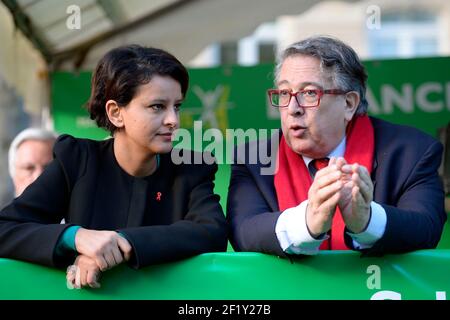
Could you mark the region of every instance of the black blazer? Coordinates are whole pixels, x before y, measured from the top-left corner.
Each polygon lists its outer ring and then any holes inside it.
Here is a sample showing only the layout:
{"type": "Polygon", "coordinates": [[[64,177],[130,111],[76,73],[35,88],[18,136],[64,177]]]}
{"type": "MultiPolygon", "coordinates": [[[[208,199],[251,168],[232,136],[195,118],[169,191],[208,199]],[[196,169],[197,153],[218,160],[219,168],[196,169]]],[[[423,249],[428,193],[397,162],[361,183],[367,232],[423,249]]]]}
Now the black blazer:
{"type": "MultiPolygon", "coordinates": [[[[418,249],[434,248],[439,242],[447,216],[444,207],[444,192],[438,173],[438,168],[441,162],[443,147],[438,141],[414,128],[396,125],[377,119],[371,118],[375,133],[375,150],[373,168],[371,176],[374,186],[374,201],[382,205],[387,215],[387,223],[384,235],[370,249],[362,250],[368,255],[380,255],[386,253],[406,252],[418,249]]],[[[241,159],[232,168],[227,207],[227,218],[231,225],[231,243],[236,251],[255,251],[284,256],[275,233],[276,222],[280,214],[274,184],[274,175],[260,175],[260,169],[266,165],[248,163],[248,154],[253,153],[265,143],[265,150],[270,150],[270,140],[251,143],[245,145],[246,159],[241,159]]],[[[353,249],[351,238],[346,233],[345,240],[347,245],[353,249]]]]}
{"type": "MultiPolygon", "coordinates": [[[[17,198],[0,212],[0,257],[23,260],[50,266],[64,267],[74,261],[74,253],[60,257],[55,254],[55,247],[63,231],[73,224],[96,230],[117,230],[127,238],[132,246],[134,255],[131,260],[131,265],[138,268],[152,264],[172,261],[211,251],[225,251],[227,246],[227,224],[217,195],[213,191],[215,174],[218,165],[194,164],[174,165],[169,154],[160,155],[160,165],[153,175],[143,178],[138,178],[128,175],[117,163],[113,153],[113,139],[102,141],[78,139],[65,135],[59,138],[54,147],[54,159],[42,175],[17,198]],[[66,224],[59,224],[64,217],[66,224]]],[[[194,152],[183,150],[185,158],[193,158],[194,152]]]]}

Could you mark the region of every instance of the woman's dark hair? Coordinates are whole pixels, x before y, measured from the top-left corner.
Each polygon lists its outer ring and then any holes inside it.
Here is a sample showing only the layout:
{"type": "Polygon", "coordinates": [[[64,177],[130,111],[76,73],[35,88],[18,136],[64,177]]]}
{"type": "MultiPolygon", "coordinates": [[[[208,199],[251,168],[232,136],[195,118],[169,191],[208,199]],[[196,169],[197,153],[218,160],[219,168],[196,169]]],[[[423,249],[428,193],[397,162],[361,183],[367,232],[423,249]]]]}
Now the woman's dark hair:
{"type": "Polygon", "coordinates": [[[92,77],[91,86],[91,95],[87,107],[91,119],[96,121],[97,125],[113,133],[117,128],[110,122],[106,112],[105,105],[108,100],[115,100],[120,107],[127,105],[133,99],[139,86],[148,83],[155,75],[171,77],[180,84],[183,97],[185,96],[188,88],[189,78],[188,72],[178,59],[169,53],[163,50],[155,48],[148,48],[137,45],[128,45],[113,49],[107,53],[99,62],[92,77]]]}

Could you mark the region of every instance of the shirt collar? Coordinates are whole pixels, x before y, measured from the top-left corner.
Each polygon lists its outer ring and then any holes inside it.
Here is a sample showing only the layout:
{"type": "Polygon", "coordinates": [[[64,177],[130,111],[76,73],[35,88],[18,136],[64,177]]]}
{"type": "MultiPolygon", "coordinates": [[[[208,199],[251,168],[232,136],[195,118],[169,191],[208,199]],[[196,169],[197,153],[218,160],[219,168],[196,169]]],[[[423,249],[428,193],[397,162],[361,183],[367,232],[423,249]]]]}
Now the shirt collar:
{"type": "MultiPolygon", "coordinates": [[[[345,134],[343,138],[341,141],[335,149],[330,152],[327,156],[328,158],[335,157],[343,157],[345,153],[346,142],[346,138],[345,134]]],[[[314,159],[304,156],[302,156],[305,163],[308,168],[309,163],[314,159]]]]}

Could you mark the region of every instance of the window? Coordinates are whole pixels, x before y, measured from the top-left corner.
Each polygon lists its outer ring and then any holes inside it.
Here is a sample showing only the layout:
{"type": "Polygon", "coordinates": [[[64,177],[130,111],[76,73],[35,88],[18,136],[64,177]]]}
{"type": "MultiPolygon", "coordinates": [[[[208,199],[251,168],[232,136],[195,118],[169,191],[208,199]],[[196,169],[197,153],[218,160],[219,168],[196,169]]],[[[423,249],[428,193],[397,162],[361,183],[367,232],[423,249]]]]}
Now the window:
{"type": "Polygon", "coordinates": [[[221,44],[220,49],[220,63],[223,65],[237,64],[237,57],[238,47],[236,42],[225,42],[221,44]]]}
{"type": "Polygon", "coordinates": [[[274,63],[275,59],[275,44],[273,43],[260,43],[259,46],[259,63],[274,63]]]}
{"type": "Polygon", "coordinates": [[[368,30],[369,53],[371,58],[398,57],[406,57],[429,56],[438,54],[438,45],[437,32],[438,27],[435,16],[426,12],[411,11],[413,12],[391,13],[381,14],[381,25],[380,29],[368,30]]]}

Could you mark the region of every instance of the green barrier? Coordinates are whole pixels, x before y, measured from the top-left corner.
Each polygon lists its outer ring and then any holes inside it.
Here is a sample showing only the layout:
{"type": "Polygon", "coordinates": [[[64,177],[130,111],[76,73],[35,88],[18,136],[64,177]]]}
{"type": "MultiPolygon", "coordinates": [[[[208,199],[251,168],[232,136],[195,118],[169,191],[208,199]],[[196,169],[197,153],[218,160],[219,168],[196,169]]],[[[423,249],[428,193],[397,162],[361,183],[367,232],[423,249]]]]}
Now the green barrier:
{"type": "Polygon", "coordinates": [[[447,219],[447,220],[444,226],[443,232],[439,243],[438,244],[437,249],[450,249],[450,218],[449,213],[447,219]]]}
{"type": "Polygon", "coordinates": [[[317,256],[300,258],[291,261],[259,253],[211,253],[201,255],[175,263],[151,266],[140,270],[136,270],[123,266],[107,271],[103,276],[101,289],[70,290],[66,287],[65,275],[63,271],[7,259],[0,259],[0,299],[172,299],[176,300],[257,299],[268,300],[315,299],[400,299],[404,300],[417,299],[445,299],[450,289],[450,250],[422,250],[417,252],[373,258],[361,258],[360,253],[348,251],[338,251],[320,252],[317,256]]]}

